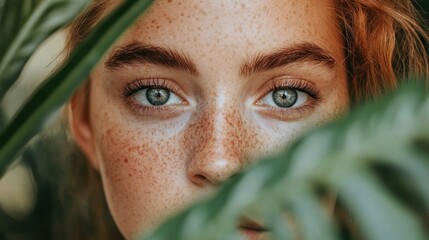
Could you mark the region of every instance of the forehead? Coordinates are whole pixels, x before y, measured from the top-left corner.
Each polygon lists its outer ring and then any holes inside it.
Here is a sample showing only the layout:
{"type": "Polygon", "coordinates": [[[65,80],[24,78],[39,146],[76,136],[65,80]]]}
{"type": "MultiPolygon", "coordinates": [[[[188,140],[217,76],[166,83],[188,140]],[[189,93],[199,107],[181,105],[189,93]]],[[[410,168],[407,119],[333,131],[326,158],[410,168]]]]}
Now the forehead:
{"type": "Polygon", "coordinates": [[[341,56],[341,36],[336,23],[334,2],[329,0],[200,0],[157,0],[147,13],[127,32],[121,43],[138,41],[159,46],[164,46],[188,53],[192,52],[200,58],[214,53],[220,55],[222,49],[234,55],[241,56],[253,55],[262,52],[268,52],[294,43],[311,42],[332,52],[337,56],[341,56]]]}

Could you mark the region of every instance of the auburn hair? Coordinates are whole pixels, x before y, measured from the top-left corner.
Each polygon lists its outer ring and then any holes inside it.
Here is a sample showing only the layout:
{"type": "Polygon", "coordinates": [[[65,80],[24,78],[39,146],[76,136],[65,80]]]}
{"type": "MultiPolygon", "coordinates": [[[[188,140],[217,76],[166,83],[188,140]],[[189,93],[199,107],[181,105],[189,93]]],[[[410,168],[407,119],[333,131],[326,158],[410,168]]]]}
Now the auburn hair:
{"type": "MultiPolygon", "coordinates": [[[[429,71],[428,55],[429,43],[429,35],[427,31],[427,25],[413,4],[412,0],[335,0],[338,29],[343,36],[344,48],[348,73],[348,83],[351,102],[357,104],[374,98],[385,92],[395,88],[402,82],[414,79],[425,82],[428,87],[429,71]]],[[[116,227],[112,226],[113,222],[108,212],[104,198],[102,203],[97,203],[88,196],[81,196],[80,200],[88,206],[85,213],[80,214],[81,218],[75,216],[75,221],[69,219],[69,230],[85,229],[85,224],[89,221],[88,216],[96,221],[92,222],[93,230],[91,237],[101,236],[105,239],[118,239],[119,233],[116,227]],[[102,210],[92,210],[103,208],[102,210]]],[[[70,52],[87,35],[100,19],[110,4],[110,0],[94,0],[84,12],[72,22],[67,31],[66,51],[70,52]]],[[[99,174],[87,164],[85,158],[72,160],[82,162],[75,165],[87,170],[92,177],[86,177],[87,181],[75,187],[75,192],[81,192],[97,195],[95,199],[99,199],[102,194],[102,188],[99,174]],[[86,188],[91,190],[81,191],[86,188]]],[[[88,239],[88,233],[79,237],[74,234],[64,232],[62,237],[66,239],[70,236],[78,237],[75,239],[88,239]]],[[[67,208],[67,212],[82,211],[82,209],[67,208]]],[[[68,215],[76,216],[76,212],[68,215]]],[[[89,88],[88,83],[83,88],[89,88]]]]}
{"type": "Polygon", "coordinates": [[[429,37],[424,20],[421,18],[410,0],[337,0],[337,13],[339,26],[342,31],[346,54],[346,60],[349,74],[348,78],[350,94],[353,102],[360,102],[364,100],[371,99],[398,86],[399,82],[414,79],[425,80],[428,87],[429,66],[428,59],[429,37]]]}

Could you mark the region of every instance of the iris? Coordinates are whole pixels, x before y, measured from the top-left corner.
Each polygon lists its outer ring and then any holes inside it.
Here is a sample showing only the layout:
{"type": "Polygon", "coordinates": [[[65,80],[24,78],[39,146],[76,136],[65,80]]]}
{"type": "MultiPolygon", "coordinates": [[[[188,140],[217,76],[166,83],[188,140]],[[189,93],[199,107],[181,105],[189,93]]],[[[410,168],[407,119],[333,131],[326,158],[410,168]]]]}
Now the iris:
{"type": "Polygon", "coordinates": [[[170,91],[166,89],[162,88],[148,88],[146,92],[146,96],[149,103],[155,106],[158,106],[163,105],[167,103],[170,97],[170,91]]]}
{"type": "Polygon", "coordinates": [[[278,107],[285,108],[289,108],[293,106],[296,102],[298,98],[298,94],[296,90],[288,88],[284,88],[286,89],[278,89],[274,91],[273,90],[272,97],[274,102],[278,107]]]}

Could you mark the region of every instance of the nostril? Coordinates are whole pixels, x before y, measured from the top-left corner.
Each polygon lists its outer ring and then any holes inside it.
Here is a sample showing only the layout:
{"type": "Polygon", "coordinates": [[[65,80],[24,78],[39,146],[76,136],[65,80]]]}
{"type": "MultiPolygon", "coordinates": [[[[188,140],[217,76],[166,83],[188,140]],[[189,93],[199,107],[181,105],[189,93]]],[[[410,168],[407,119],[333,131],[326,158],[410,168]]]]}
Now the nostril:
{"type": "Polygon", "coordinates": [[[201,186],[206,185],[209,181],[204,175],[200,174],[195,174],[195,175],[191,177],[191,181],[195,184],[199,186],[201,186]]]}

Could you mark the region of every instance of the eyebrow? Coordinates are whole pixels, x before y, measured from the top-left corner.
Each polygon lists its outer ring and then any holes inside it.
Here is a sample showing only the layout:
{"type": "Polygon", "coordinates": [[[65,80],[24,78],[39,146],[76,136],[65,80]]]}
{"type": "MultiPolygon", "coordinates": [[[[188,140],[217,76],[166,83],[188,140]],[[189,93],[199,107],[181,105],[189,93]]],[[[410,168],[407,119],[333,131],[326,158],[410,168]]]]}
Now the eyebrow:
{"type": "Polygon", "coordinates": [[[282,67],[295,63],[301,63],[310,62],[323,65],[327,67],[331,70],[335,68],[336,64],[335,58],[327,51],[316,45],[312,43],[303,43],[299,44],[296,44],[273,52],[266,55],[258,55],[249,61],[244,63],[241,67],[240,74],[244,76],[248,76],[257,72],[260,72],[282,67]]]}
{"type": "Polygon", "coordinates": [[[189,57],[174,50],[167,48],[149,45],[138,42],[134,42],[118,47],[108,58],[108,59],[105,63],[106,68],[110,70],[115,70],[119,68],[124,67],[128,65],[143,64],[149,64],[160,65],[164,67],[185,71],[193,75],[198,75],[197,69],[195,65],[189,57]]]}

